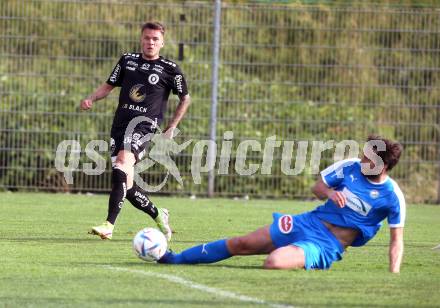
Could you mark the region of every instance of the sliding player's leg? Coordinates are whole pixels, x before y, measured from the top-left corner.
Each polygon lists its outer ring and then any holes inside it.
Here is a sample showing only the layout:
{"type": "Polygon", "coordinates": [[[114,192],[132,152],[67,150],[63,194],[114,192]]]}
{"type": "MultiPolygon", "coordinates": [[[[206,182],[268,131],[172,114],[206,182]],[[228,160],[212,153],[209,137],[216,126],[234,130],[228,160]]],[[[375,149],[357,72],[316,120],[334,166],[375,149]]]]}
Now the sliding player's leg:
{"type": "Polygon", "coordinates": [[[269,253],[275,249],[272,243],[269,231],[269,226],[266,226],[255,231],[247,235],[228,239],[223,239],[189,248],[178,254],[170,252],[166,253],[159,263],[176,264],[186,264],[213,263],[229,258],[234,255],[244,255],[265,254],[269,253]]]}

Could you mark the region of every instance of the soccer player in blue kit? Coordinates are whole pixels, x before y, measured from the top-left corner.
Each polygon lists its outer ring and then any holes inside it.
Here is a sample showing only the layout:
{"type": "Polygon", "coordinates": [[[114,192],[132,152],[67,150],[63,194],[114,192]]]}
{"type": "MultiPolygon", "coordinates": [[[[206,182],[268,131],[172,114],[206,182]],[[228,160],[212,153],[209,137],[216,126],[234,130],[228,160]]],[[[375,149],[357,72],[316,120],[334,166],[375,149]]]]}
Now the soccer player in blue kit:
{"type": "Polygon", "coordinates": [[[389,262],[389,271],[395,273],[399,272],[403,254],[403,229],[405,218],[405,202],[403,194],[395,181],[388,176],[388,172],[398,163],[403,147],[397,142],[376,136],[370,136],[367,141],[362,159],[349,159],[338,162],[323,170],[312,191],[319,199],[327,201],[312,211],[296,215],[273,213],[273,224],[261,228],[247,235],[212,242],[190,248],[178,254],[169,251],[157,262],[168,264],[185,264],[212,263],[237,255],[269,254],[264,263],[266,269],[329,269],[333,262],[341,260],[347,246],[362,246],[375,236],[381,225],[381,221],[387,218],[390,229],[389,262]]]}

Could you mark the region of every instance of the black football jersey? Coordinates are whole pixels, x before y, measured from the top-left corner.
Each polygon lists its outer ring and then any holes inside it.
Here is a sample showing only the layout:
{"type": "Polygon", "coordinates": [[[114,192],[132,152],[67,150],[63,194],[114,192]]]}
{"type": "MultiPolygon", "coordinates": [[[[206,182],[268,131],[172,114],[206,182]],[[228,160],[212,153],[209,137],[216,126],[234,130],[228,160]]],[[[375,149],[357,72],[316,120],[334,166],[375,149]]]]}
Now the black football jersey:
{"type": "MultiPolygon", "coordinates": [[[[187,95],[188,91],[185,78],[181,70],[176,63],[161,57],[155,60],[145,60],[140,53],[127,53],[122,56],[114,68],[107,81],[109,85],[121,87],[119,98],[119,102],[112,125],[112,131],[116,130],[120,131],[125,129],[131,120],[138,116],[145,116],[152,120],[156,125],[160,125],[163,119],[167,104],[168,99],[171,91],[180,97],[187,95]]],[[[151,123],[140,123],[140,127],[150,128],[151,123]]]]}

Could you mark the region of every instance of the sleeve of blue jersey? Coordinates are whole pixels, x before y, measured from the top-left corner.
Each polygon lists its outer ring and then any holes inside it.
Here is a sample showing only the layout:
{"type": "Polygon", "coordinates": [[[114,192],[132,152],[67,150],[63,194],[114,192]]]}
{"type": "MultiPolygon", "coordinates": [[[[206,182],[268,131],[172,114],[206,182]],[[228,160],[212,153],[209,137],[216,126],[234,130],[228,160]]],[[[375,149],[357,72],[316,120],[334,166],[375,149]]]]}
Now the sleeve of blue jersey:
{"type": "Polygon", "coordinates": [[[403,227],[405,222],[406,216],[406,204],[404,196],[402,192],[399,187],[395,181],[391,179],[393,187],[394,193],[394,199],[391,205],[387,218],[388,223],[390,228],[394,228],[403,227]]]}
{"type": "Polygon", "coordinates": [[[321,176],[324,183],[329,187],[336,187],[340,184],[341,184],[344,178],[345,171],[353,165],[357,163],[359,163],[359,159],[346,159],[335,163],[331,165],[325,169],[321,171],[321,176]]]}

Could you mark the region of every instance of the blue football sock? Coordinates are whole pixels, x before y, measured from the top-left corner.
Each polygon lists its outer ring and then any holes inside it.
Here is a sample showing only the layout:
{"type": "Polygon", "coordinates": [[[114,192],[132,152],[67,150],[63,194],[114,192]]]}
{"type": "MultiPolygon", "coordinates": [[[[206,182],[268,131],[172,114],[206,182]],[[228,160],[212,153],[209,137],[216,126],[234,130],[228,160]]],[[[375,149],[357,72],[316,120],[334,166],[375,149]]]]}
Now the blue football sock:
{"type": "Polygon", "coordinates": [[[177,264],[189,264],[208,263],[212,263],[220,261],[231,257],[226,245],[226,239],[225,239],[205,244],[196,246],[188,249],[178,254],[170,253],[166,254],[160,261],[160,263],[177,264]]]}

